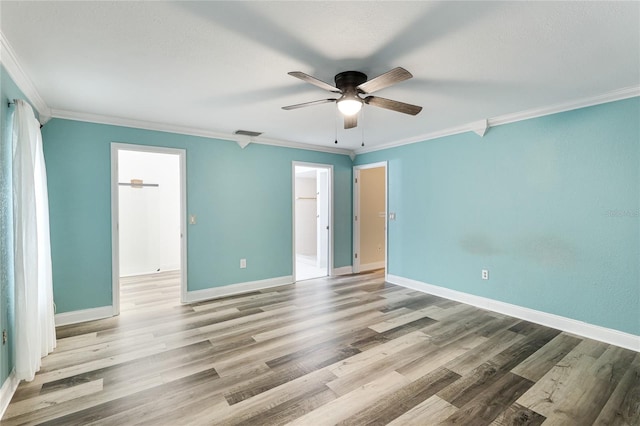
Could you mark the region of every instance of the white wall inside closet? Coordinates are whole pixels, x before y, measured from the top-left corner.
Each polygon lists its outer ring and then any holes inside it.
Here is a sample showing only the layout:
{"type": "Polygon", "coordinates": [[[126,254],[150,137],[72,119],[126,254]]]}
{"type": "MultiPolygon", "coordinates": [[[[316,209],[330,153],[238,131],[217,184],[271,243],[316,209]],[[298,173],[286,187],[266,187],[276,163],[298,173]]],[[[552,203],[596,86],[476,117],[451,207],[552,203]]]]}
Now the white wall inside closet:
{"type": "Polygon", "coordinates": [[[158,184],[158,186],[147,186],[140,188],[128,186],[119,186],[119,246],[120,276],[128,276],[180,269],[180,172],[178,155],[135,151],[118,150],[118,183],[130,183],[132,179],[141,179],[144,184],[158,184]]]}

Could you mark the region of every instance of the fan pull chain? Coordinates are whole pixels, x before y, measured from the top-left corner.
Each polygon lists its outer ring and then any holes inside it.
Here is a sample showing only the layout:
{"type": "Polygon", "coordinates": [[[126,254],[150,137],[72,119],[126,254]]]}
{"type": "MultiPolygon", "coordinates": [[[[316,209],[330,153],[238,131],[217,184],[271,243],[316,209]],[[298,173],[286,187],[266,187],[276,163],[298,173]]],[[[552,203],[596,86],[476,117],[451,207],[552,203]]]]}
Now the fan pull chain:
{"type": "Polygon", "coordinates": [[[364,108],[362,108],[360,112],[361,116],[360,119],[361,125],[360,123],[361,131],[361,146],[363,147],[365,146],[364,141],[364,108]]]}
{"type": "Polygon", "coordinates": [[[334,121],[335,137],[335,144],[338,144],[337,135],[338,119],[338,115],[339,117],[337,106],[336,108],[336,113],[334,117],[334,121]]]}

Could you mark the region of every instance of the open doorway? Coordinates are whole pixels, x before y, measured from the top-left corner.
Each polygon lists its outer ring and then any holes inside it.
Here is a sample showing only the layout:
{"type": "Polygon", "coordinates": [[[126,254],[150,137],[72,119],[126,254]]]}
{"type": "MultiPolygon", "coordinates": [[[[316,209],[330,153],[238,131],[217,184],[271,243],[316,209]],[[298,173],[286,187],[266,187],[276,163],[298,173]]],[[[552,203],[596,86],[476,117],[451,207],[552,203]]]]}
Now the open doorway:
{"type": "Polygon", "coordinates": [[[295,162],[293,166],[293,178],[294,254],[294,275],[295,281],[324,277],[330,275],[332,255],[331,250],[331,231],[332,169],[330,165],[303,163],[295,162]]]}
{"type": "Polygon", "coordinates": [[[165,304],[176,305],[184,301],[186,278],[185,270],[186,248],[184,236],[185,201],[184,150],[121,144],[112,144],[112,200],[113,234],[113,289],[114,315],[123,311],[157,307],[165,304]]]}
{"type": "Polygon", "coordinates": [[[387,258],[387,166],[386,162],[354,166],[354,249],[353,272],[356,273],[386,268],[387,258]]]}

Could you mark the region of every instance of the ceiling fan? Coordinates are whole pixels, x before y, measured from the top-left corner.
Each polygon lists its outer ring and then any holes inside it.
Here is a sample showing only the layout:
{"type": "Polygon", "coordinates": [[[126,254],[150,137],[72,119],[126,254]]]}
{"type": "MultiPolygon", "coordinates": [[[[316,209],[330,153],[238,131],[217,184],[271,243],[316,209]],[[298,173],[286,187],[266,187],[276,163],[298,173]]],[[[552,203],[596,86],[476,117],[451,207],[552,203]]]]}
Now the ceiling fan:
{"type": "Polygon", "coordinates": [[[285,110],[289,110],[326,103],[337,102],[338,109],[344,116],[344,128],[349,129],[357,126],[357,114],[365,103],[371,105],[411,115],[416,115],[421,111],[422,107],[380,97],[372,96],[361,97],[360,93],[366,95],[398,83],[413,77],[411,73],[400,66],[368,81],[366,74],[356,71],[346,71],[335,75],[335,87],[327,83],[300,71],[289,72],[288,74],[321,88],[342,95],[338,98],[331,98],[281,107],[285,110]]]}

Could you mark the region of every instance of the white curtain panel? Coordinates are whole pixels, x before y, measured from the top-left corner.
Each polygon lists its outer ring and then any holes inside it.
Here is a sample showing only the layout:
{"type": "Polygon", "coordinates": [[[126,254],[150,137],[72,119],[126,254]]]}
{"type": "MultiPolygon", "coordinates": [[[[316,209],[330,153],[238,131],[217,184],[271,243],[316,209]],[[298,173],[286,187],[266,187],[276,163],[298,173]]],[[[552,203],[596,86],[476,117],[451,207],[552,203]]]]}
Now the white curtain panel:
{"type": "Polygon", "coordinates": [[[47,184],[40,126],[29,104],[21,100],[16,100],[13,118],[13,159],[12,164],[14,247],[15,303],[15,314],[16,334],[15,339],[16,361],[15,368],[17,379],[31,381],[40,367],[42,358],[54,349],[56,344],[52,282],[47,184]]]}

